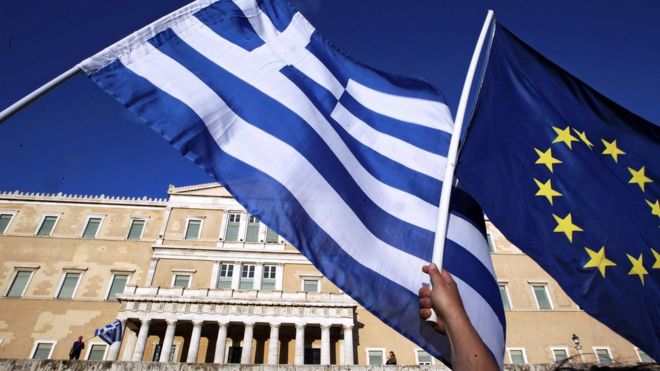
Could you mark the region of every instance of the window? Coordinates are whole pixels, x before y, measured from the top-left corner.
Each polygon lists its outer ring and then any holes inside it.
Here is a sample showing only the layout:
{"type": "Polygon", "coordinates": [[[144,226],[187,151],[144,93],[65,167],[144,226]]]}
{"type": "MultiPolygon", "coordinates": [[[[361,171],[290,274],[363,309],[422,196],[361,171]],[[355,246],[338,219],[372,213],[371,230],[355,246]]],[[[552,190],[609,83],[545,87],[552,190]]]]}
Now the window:
{"type": "Polygon", "coordinates": [[[8,214],[2,213],[4,214],[0,214],[0,235],[5,234],[8,226],[11,220],[12,220],[13,214],[8,214]]]}
{"type": "Polygon", "coordinates": [[[635,350],[639,358],[640,362],[645,363],[653,363],[654,361],[652,358],[639,348],[635,347],[635,350]]]}
{"type": "Polygon", "coordinates": [[[114,274],[110,285],[108,293],[105,300],[116,300],[116,296],[122,294],[124,290],[129,278],[129,274],[114,274]]]}
{"type": "Polygon", "coordinates": [[[433,360],[430,354],[423,350],[419,349],[417,349],[416,351],[415,349],[416,363],[418,365],[431,365],[433,364],[433,360]]]}
{"type": "Polygon", "coordinates": [[[552,352],[553,358],[555,362],[559,363],[569,358],[568,352],[568,348],[551,348],[552,352]]]}
{"type": "Polygon", "coordinates": [[[246,242],[257,242],[258,240],[258,235],[260,223],[259,222],[255,216],[249,216],[248,221],[246,237],[246,242]]]}
{"type": "Polygon", "coordinates": [[[87,223],[83,232],[82,235],[83,238],[96,238],[97,233],[102,220],[102,218],[98,217],[92,217],[88,218],[87,223]]]}
{"type": "Polygon", "coordinates": [[[238,235],[241,215],[237,213],[230,213],[228,217],[228,222],[226,230],[225,239],[227,241],[238,241],[238,235]]]}
{"type": "Polygon", "coordinates": [[[367,349],[367,357],[368,365],[373,366],[385,365],[384,364],[384,349],[367,349]]]}
{"type": "Polygon", "coordinates": [[[217,288],[228,289],[232,288],[232,282],[234,270],[234,264],[221,264],[217,283],[217,288]]]}
{"type": "Polygon", "coordinates": [[[486,234],[488,246],[490,252],[494,252],[496,251],[496,247],[492,234],[488,233],[486,234]]]}
{"type": "Polygon", "coordinates": [[[187,240],[195,240],[199,239],[202,221],[201,219],[189,219],[188,221],[184,238],[187,240]]]}
{"type": "Polygon", "coordinates": [[[535,297],[538,309],[543,310],[552,310],[552,306],[549,297],[547,289],[547,285],[543,284],[537,285],[532,285],[533,292],[535,297]]]}
{"type": "Polygon", "coordinates": [[[142,235],[146,221],[145,219],[133,219],[130,226],[127,238],[129,240],[140,240],[142,237],[142,235]]]}
{"type": "Polygon", "coordinates": [[[58,218],[57,216],[52,215],[48,215],[46,216],[45,216],[36,234],[38,236],[49,236],[51,235],[58,218]]]}
{"type": "Polygon", "coordinates": [[[190,286],[191,276],[190,274],[175,274],[173,278],[172,288],[173,287],[178,287],[187,288],[190,286]]]}
{"type": "Polygon", "coordinates": [[[72,299],[78,286],[81,275],[81,272],[65,272],[60,288],[57,295],[57,299],[72,299]]]}
{"type": "Polygon", "coordinates": [[[277,243],[278,241],[278,234],[273,230],[269,228],[267,228],[266,237],[266,243],[277,243]]]}
{"type": "Polygon", "coordinates": [[[312,293],[316,293],[320,292],[320,290],[319,279],[310,279],[304,278],[302,284],[304,293],[305,292],[312,293]]]}
{"type": "Polygon", "coordinates": [[[87,360],[94,361],[100,361],[104,360],[107,347],[105,344],[91,344],[88,351],[87,360]]]}
{"type": "Polygon", "coordinates": [[[276,265],[264,265],[263,268],[262,286],[261,289],[264,290],[274,290],[276,285],[276,265]]]}
{"type": "Polygon", "coordinates": [[[8,297],[22,297],[24,294],[33,272],[34,271],[17,271],[15,275],[12,283],[6,295],[8,297]]]}
{"type": "Polygon", "coordinates": [[[596,355],[599,364],[609,364],[613,362],[609,348],[604,347],[600,348],[594,347],[594,352],[596,355]]]}
{"type": "Polygon", "coordinates": [[[500,294],[503,304],[504,309],[507,310],[511,309],[511,304],[509,298],[508,289],[506,284],[505,283],[501,283],[497,286],[499,286],[499,290],[500,294]]]}
{"type": "Polygon", "coordinates": [[[243,265],[241,271],[241,275],[239,285],[239,289],[252,289],[253,287],[255,271],[255,265],[243,265]]]}
{"type": "Polygon", "coordinates": [[[527,362],[526,356],[524,348],[507,348],[508,351],[510,359],[510,363],[513,364],[526,364],[527,362]]]}
{"type": "Polygon", "coordinates": [[[35,344],[31,353],[31,359],[50,359],[56,342],[54,341],[46,341],[36,340],[35,344]]]}

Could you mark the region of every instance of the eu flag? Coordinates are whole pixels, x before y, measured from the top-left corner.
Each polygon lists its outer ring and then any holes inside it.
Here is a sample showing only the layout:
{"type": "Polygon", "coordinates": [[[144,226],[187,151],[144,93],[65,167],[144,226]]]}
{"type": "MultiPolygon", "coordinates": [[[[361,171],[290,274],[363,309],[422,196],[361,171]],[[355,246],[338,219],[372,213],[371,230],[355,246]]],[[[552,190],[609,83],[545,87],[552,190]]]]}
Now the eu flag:
{"type": "Polygon", "coordinates": [[[656,359],[660,359],[660,128],[614,103],[536,52],[498,23],[479,96],[457,167],[457,174],[464,188],[475,197],[491,220],[508,239],[542,266],[580,307],[656,359]]]}

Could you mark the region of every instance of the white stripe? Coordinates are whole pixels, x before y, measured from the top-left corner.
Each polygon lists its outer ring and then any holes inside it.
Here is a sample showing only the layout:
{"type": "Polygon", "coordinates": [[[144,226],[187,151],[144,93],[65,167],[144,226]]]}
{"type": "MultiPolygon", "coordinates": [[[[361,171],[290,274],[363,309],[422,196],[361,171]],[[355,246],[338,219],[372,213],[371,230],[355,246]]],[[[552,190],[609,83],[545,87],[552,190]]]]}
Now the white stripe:
{"type": "Polygon", "coordinates": [[[442,103],[423,99],[399,96],[378,91],[357,82],[349,79],[346,89],[348,93],[360,103],[371,110],[392,118],[452,133],[453,124],[450,111],[446,105],[442,103]]]}
{"type": "Polygon", "coordinates": [[[456,276],[452,276],[457,285],[464,307],[473,326],[480,336],[485,345],[491,350],[501,370],[503,368],[504,344],[503,345],[504,335],[504,330],[500,322],[498,317],[483,297],[469,285],[456,276]]]}
{"type": "Polygon", "coordinates": [[[255,0],[233,0],[234,3],[240,8],[255,31],[263,40],[268,41],[278,36],[280,33],[274,26],[268,16],[259,7],[255,0]]]}
{"type": "Polygon", "coordinates": [[[485,268],[488,270],[496,281],[496,275],[493,267],[487,242],[482,233],[469,222],[454,214],[450,214],[447,232],[447,239],[451,240],[464,248],[480,261],[485,268]]]}
{"type": "Polygon", "coordinates": [[[232,112],[228,106],[200,80],[176,62],[146,43],[144,47],[151,50],[140,59],[125,66],[185,104],[199,114],[213,137],[224,152],[269,175],[286,187],[302,206],[316,224],[326,232],[345,252],[353,257],[357,262],[415,293],[425,280],[425,276],[419,269],[426,262],[414,256],[386,244],[371,233],[343,200],[310,163],[293,148],[275,137],[249,124],[232,112]],[[405,271],[400,267],[412,267],[405,271]]]}
{"type": "Polygon", "coordinates": [[[331,115],[353,138],[384,156],[403,165],[408,168],[427,175],[436,179],[442,180],[446,164],[446,158],[420,148],[402,140],[376,130],[346,109],[341,103],[337,104],[331,115]]]}
{"type": "Polygon", "coordinates": [[[274,54],[269,58],[255,58],[248,52],[221,37],[194,18],[190,18],[188,22],[196,24],[181,31],[175,27],[174,32],[190,46],[210,60],[285,106],[299,116],[321,137],[364,192],[374,203],[389,214],[426,230],[435,231],[437,215],[437,206],[429,203],[416,196],[400,190],[381,182],[368,172],[358,161],[341,138],[308,98],[296,85],[278,71],[276,61],[280,59],[274,54]]]}

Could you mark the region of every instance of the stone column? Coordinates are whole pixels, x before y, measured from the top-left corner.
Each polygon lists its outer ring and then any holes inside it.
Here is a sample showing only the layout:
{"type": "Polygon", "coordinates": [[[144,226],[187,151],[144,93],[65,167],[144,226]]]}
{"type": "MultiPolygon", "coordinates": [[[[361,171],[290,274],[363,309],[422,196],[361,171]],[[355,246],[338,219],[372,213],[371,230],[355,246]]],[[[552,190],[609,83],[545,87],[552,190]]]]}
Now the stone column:
{"type": "Polygon", "coordinates": [[[273,365],[278,364],[279,348],[279,333],[280,323],[272,323],[270,329],[270,334],[268,356],[268,364],[273,365]]]}
{"type": "Polygon", "coordinates": [[[195,320],[193,323],[193,327],[191,337],[190,344],[186,361],[188,363],[196,363],[199,349],[199,346],[203,321],[195,320]]]}
{"type": "Polygon", "coordinates": [[[172,349],[172,346],[176,328],[176,323],[177,323],[176,319],[169,319],[165,322],[167,322],[167,326],[159,359],[159,362],[169,362],[170,357],[172,349]]]}
{"type": "Polygon", "coordinates": [[[132,358],[132,361],[142,361],[147,340],[149,333],[150,321],[150,317],[145,319],[141,320],[140,328],[138,333],[135,347],[132,358]]]}
{"type": "Polygon", "coordinates": [[[348,325],[343,325],[344,339],[344,365],[354,365],[353,344],[353,325],[352,324],[348,325]]]}
{"type": "Polygon", "coordinates": [[[250,364],[251,362],[252,346],[254,326],[254,322],[245,322],[245,327],[241,357],[241,364],[250,364]]]}
{"type": "Polygon", "coordinates": [[[304,365],[304,351],[305,329],[305,323],[301,323],[296,325],[295,351],[295,360],[294,365],[304,365]]]}
{"type": "Polygon", "coordinates": [[[321,357],[320,361],[321,365],[330,365],[330,325],[326,324],[321,324],[321,357]]]}
{"type": "Polygon", "coordinates": [[[219,327],[214,357],[214,363],[224,364],[225,359],[226,342],[227,336],[228,324],[224,322],[218,322],[219,327]]]}
{"type": "Polygon", "coordinates": [[[134,350],[137,337],[137,335],[132,331],[128,332],[128,330],[125,334],[126,337],[123,342],[125,343],[124,350],[122,358],[122,361],[131,361],[134,350]]]}

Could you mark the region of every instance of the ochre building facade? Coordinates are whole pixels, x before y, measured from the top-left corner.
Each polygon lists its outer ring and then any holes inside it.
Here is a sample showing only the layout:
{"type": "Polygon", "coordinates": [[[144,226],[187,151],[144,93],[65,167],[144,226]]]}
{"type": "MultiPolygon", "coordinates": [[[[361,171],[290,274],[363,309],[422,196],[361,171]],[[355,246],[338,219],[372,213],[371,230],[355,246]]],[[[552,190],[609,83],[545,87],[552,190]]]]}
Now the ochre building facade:
{"type": "MultiPolygon", "coordinates": [[[[81,334],[87,343],[80,359],[204,363],[383,365],[390,350],[403,365],[440,363],[377,319],[321,275],[296,249],[242,208],[223,187],[213,183],[183,187],[169,187],[167,199],[31,194],[13,192],[0,194],[0,358],[67,358],[72,342],[81,334]],[[125,327],[124,340],[110,347],[94,336],[94,330],[118,319],[125,327]]],[[[551,363],[569,356],[573,362],[637,362],[649,360],[645,354],[579,309],[545,272],[506,240],[492,225],[488,225],[490,246],[507,317],[507,350],[504,363],[551,363]],[[579,347],[572,341],[573,333],[579,337],[579,347]]]]}

